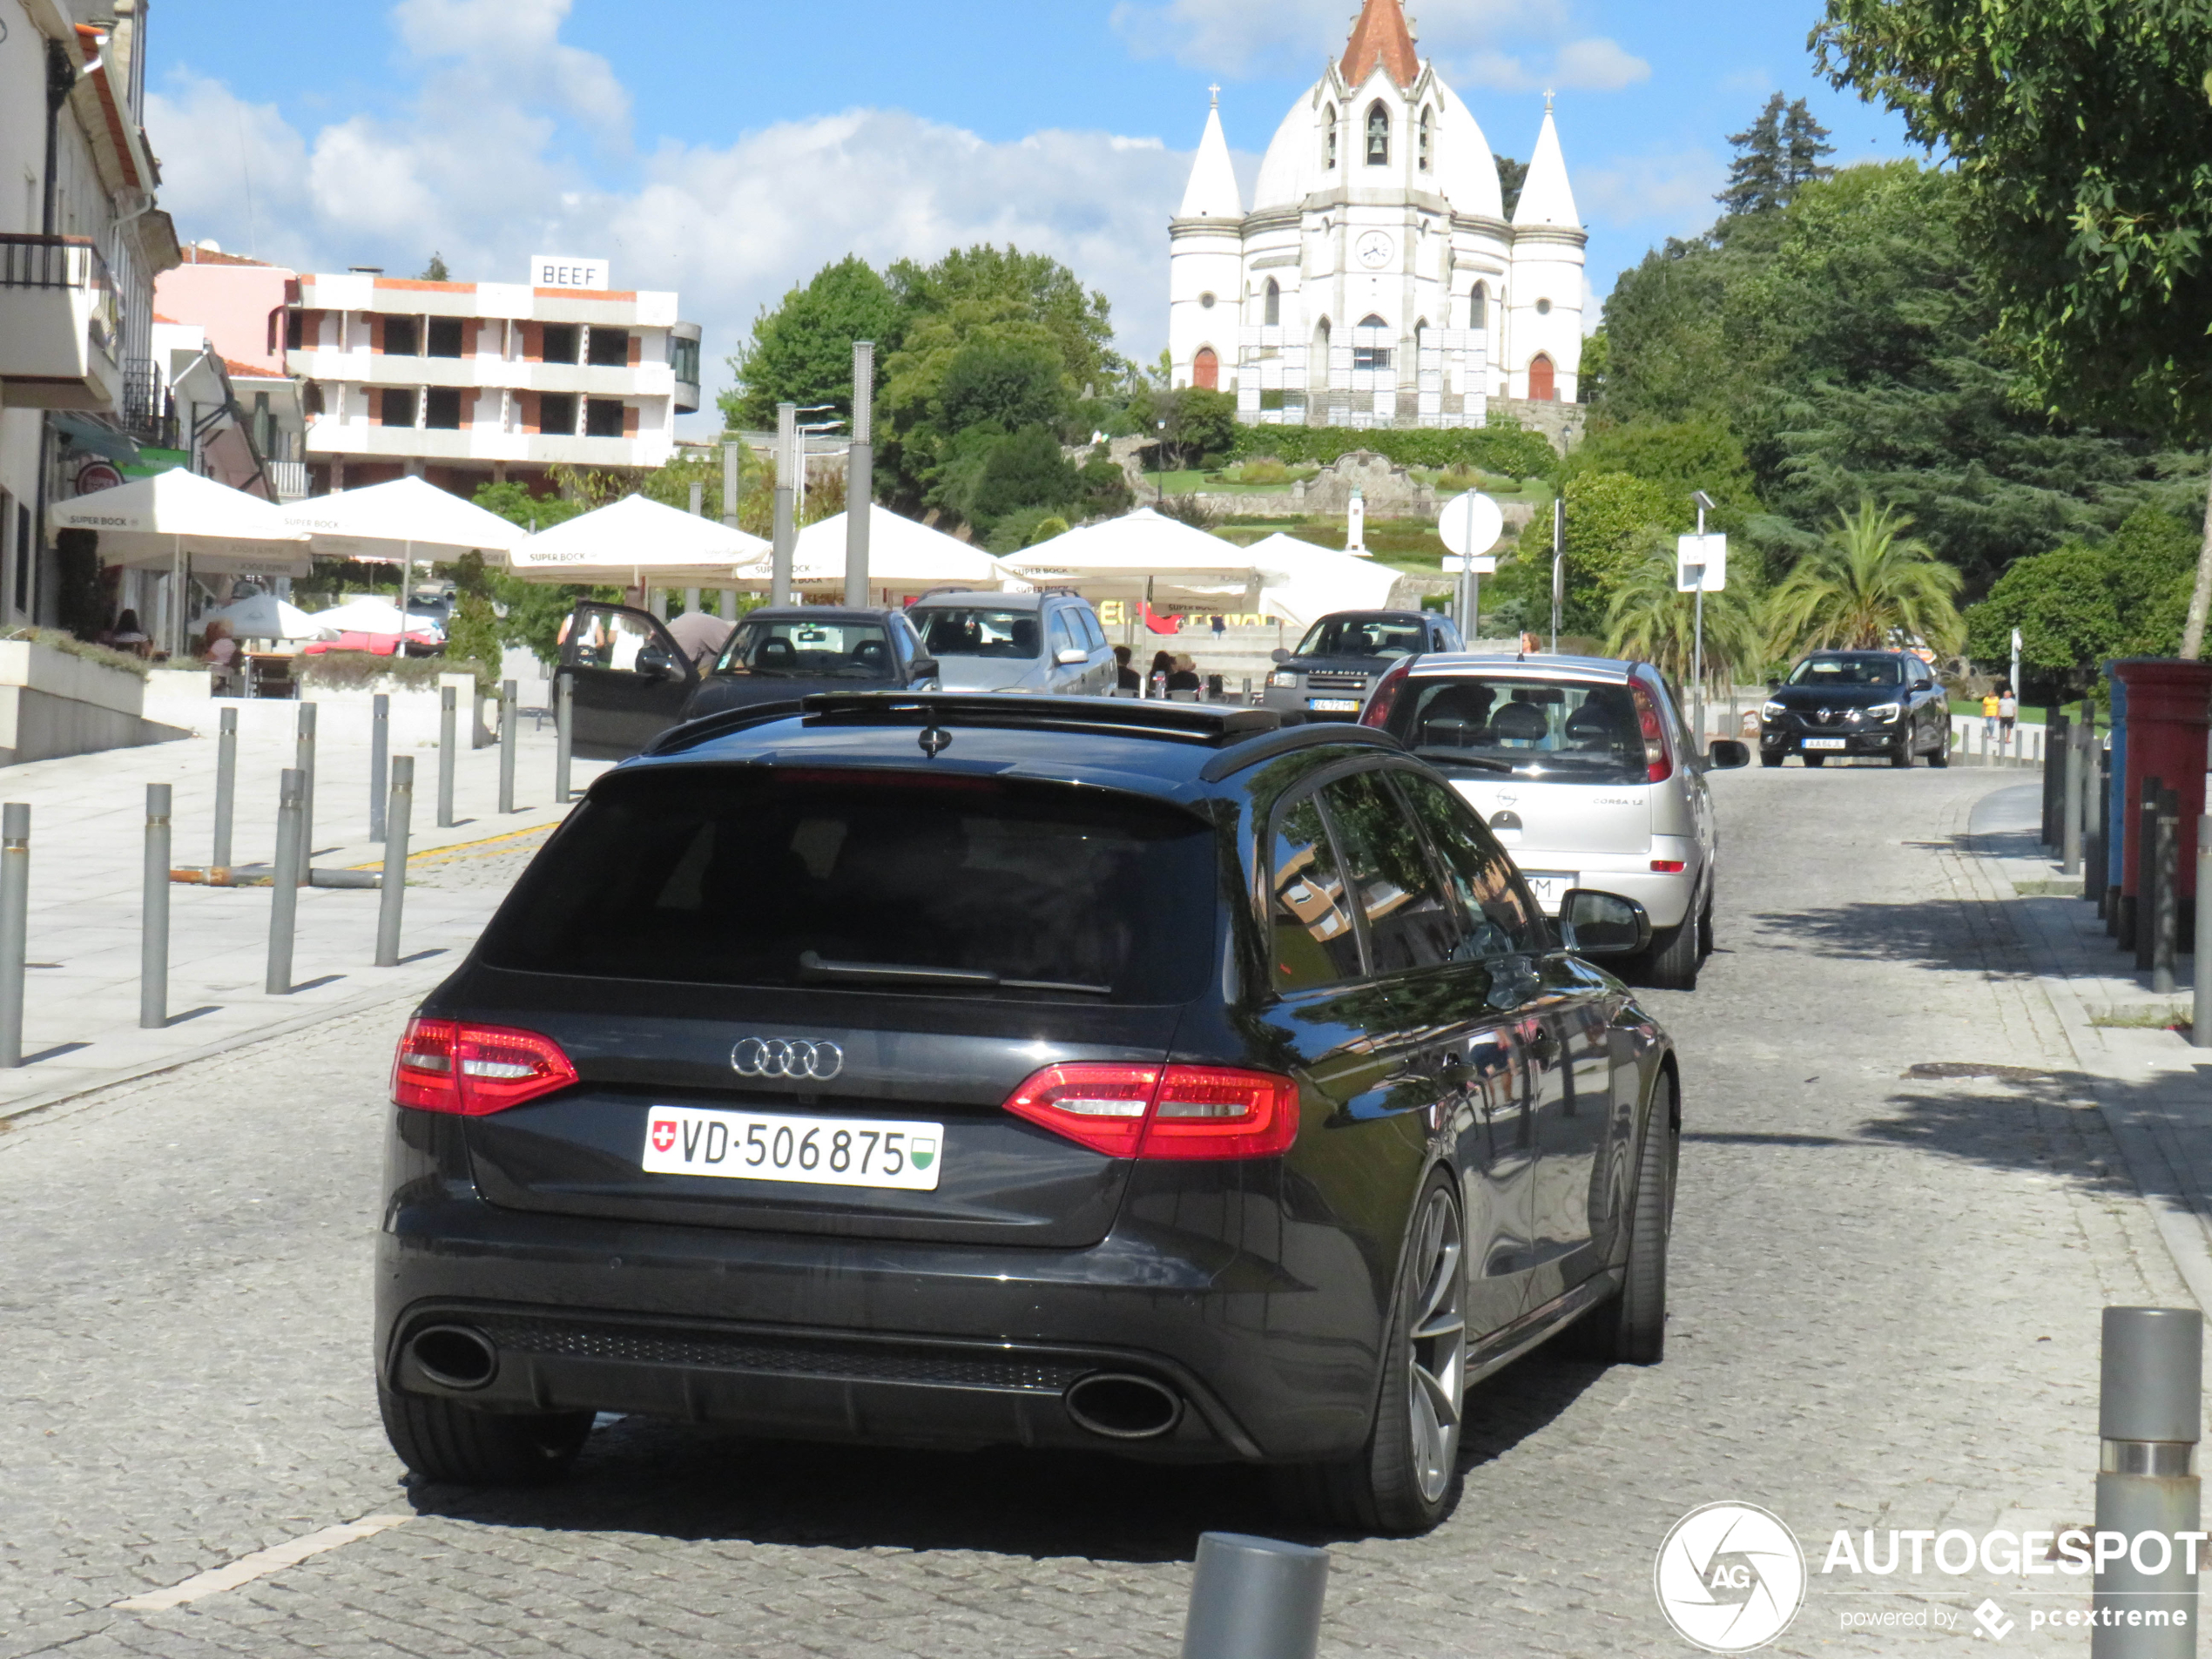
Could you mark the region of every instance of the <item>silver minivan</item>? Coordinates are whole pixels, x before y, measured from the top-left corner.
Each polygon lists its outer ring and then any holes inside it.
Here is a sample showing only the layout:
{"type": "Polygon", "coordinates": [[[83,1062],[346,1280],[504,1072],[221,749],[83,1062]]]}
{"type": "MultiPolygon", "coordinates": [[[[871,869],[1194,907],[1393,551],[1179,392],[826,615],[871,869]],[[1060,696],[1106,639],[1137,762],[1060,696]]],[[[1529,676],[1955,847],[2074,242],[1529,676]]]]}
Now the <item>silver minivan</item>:
{"type": "Polygon", "coordinates": [[[907,612],[939,667],[939,683],[947,691],[1017,691],[1047,695],[1107,696],[1116,690],[1119,665],[1090,603],[1064,589],[1010,593],[939,590],[922,597],[907,612]]]}
{"type": "Polygon", "coordinates": [[[1660,988],[1692,989],[1711,943],[1711,919],[1719,849],[1706,772],[1750,765],[1749,747],[1733,740],[1717,740],[1701,756],[1666,678],[1647,663],[1563,657],[1451,654],[1408,658],[1380,681],[1362,715],[1362,723],[1387,730],[1447,777],[1511,853],[1547,913],[1556,917],[1561,899],[1576,887],[1611,893],[1642,904],[1654,926],[1651,949],[1636,967],[1638,977],[1660,988]]]}

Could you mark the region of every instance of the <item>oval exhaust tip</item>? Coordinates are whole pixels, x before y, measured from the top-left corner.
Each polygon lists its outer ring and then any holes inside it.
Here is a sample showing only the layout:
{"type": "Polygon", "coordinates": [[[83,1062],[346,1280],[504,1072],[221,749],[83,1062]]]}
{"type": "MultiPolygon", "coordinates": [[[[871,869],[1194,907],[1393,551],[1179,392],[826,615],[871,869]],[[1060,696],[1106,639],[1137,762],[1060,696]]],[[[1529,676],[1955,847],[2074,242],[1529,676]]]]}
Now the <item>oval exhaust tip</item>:
{"type": "Polygon", "coordinates": [[[470,1391],[486,1386],[496,1373],[498,1360],[496,1348],[485,1334],[466,1326],[431,1326],[412,1337],[408,1345],[408,1355],[423,1377],[439,1386],[455,1391],[470,1391]]]}
{"type": "Polygon", "coordinates": [[[1063,1398],[1070,1419],[1081,1428],[1104,1438],[1123,1440],[1148,1440],[1169,1433],[1180,1423],[1184,1403],[1176,1392],[1149,1378],[1128,1373],[1097,1373],[1079,1379],[1069,1386],[1063,1398]]]}

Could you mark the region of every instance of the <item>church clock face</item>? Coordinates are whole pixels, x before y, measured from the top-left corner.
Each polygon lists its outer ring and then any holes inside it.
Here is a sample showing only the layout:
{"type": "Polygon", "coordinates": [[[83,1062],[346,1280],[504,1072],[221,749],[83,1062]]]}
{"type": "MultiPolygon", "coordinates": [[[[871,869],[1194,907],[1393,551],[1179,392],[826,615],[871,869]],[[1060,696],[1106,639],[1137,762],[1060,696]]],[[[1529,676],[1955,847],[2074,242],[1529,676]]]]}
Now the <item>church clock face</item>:
{"type": "Polygon", "coordinates": [[[1383,231],[1371,231],[1359,237],[1355,247],[1356,256],[1362,266],[1370,270],[1380,270],[1391,264],[1396,253],[1394,239],[1383,231]]]}

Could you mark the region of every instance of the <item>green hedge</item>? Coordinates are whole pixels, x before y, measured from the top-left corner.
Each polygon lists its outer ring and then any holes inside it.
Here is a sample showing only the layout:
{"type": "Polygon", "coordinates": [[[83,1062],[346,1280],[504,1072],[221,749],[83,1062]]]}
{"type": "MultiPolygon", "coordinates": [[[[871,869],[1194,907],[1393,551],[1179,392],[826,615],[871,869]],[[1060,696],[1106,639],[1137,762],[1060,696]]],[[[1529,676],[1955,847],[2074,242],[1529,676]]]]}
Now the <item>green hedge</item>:
{"type": "Polygon", "coordinates": [[[1366,429],[1285,426],[1239,427],[1234,456],[1237,461],[1268,455],[1289,463],[1312,462],[1329,465],[1348,453],[1363,449],[1384,455],[1396,465],[1440,469],[1458,465],[1516,478],[1550,477],[1560,465],[1560,457],[1542,435],[1518,428],[1366,429]]]}
{"type": "Polygon", "coordinates": [[[384,687],[399,690],[436,690],[441,674],[474,672],[482,689],[496,689],[497,670],[479,661],[449,659],[442,656],[426,658],[386,657],[360,651],[334,651],[310,656],[303,653],[294,659],[293,677],[305,685],[334,690],[384,687]]]}

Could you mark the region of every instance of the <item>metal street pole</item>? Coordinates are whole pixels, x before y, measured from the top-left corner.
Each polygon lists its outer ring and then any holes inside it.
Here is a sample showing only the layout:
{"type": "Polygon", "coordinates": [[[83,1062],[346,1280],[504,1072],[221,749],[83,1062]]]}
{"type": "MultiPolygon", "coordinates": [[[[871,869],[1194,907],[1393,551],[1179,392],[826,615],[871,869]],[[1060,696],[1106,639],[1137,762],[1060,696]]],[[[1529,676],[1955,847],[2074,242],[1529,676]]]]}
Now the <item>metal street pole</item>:
{"type": "Polygon", "coordinates": [[[1564,591],[1564,552],[1565,509],[1563,495],[1554,497],[1554,554],[1550,640],[1551,654],[1558,655],[1564,591]]]}
{"type": "Polygon", "coordinates": [[[289,995],[292,991],[293,962],[299,888],[287,876],[300,862],[302,776],[297,769],[287,769],[281,774],[276,851],[273,867],[272,906],[265,990],[270,995],[289,995]]]}
{"type": "Polygon", "coordinates": [[[388,813],[389,834],[386,841],[380,899],[376,953],[377,967],[398,966],[411,819],[415,762],[412,756],[401,756],[393,763],[388,813]]]}
{"type": "Polygon", "coordinates": [[[238,713],[235,708],[221,710],[219,741],[211,885],[228,885],[232,860],[233,815],[237,765],[238,713]]]}
{"type": "Polygon", "coordinates": [[[0,1069],[17,1069],[23,1064],[23,1035],[31,807],[28,804],[9,803],[0,809],[0,1069]]]}
{"type": "Polygon", "coordinates": [[[502,683],[500,699],[499,811],[502,815],[515,813],[515,786],[518,725],[518,703],[516,681],[509,680],[502,683]]]}
{"type": "Polygon", "coordinates": [[[725,527],[733,529],[739,528],[739,501],[741,491],[741,460],[739,444],[735,441],[725,441],[722,446],[724,500],[722,522],[725,527]]]}
{"type": "Polygon", "coordinates": [[[450,685],[442,688],[437,795],[437,827],[448,828],[454,826],[457,699],[457,689],[450,685]]]}
{"type": "Polygon", "coordinates": [[[771,606],[788,606],[792,601],[791,587],[796,536],[797,493],[802,478],[804,467],[798,430],[797,405],[787,402],[779,405],[772,535],[771,606]]]}
{"type": "Polygon", "coordinates": [[[142,938],[140,1028],[166,1028],[170,927],[169,906],[172,858],[172,786],[165,784],[147,785],[142,896],[142,938]]]}
{"type": "Polygon", "coordinates": [[[388,767],[390,700],[388,694],[376,694],[373,699],[371,755],[370,817],[370,842],[381,843],[385,838],[385,790],[388,767]]]}
{"type": "Polygon", "coordinates": [[[1701,561],[1698,565],[1695,601],[1693,688],[1696,742],[1701,752],[1706,742],[1705,722],[1705,690],[1703,670],[1703,611],[1707,565],[1703,561],[1703,543],[1707,533],[1705,498],[1701,491],[1697,497],[1697,532],[1701,544],[1701,561]]]}
{"type": "Polygon", "coordinates": [[[1207,1533],[1199,1540],[1182,1649],[1183,1659],[1312,1659],[1317,1651],[1326,1595],[1330,1557],[1325,1549],[1243,1534],[1207,1533]]]}
{"type": "Polygon", "coordinates": [[[874,343],[857,341],[853,346],[853,430],[849,451],[846,500],[847,535],[845,603],[847,607],[866,608],[870,601],[869,563],[873,488],[873,448],[872,438],[874,366],[874,343]]]}
{"type": "Polygon", "coordinates": [[[2203,1315],[2195,1308],[2107,1307],[2102,1313],[2100,1416],[2101,1460],[2095,1487],[2094,1608],[2100,1622],[2091,1628],[2091,1659],[2188,1659],[2196,1653],[2197,1561],[2202,1536],[2196,1453],[2202,1434],[2203,1315]],[[2116,1551],[2101,1548],[2107,1537],[2119,1541],[2116,1551]],[[2146,1545],[2153,1539],[2162,1547],[2155,1557],[2146,1545]]]}
{"type": "Polygon", "coordinates": [[[555,683],[556,738],[555,798],[558,804],[568,804],[572,799],[573,718],[573,678],[563,673],[556,677],[555,683]]]}
{"type": "Polygon", "coordinates": [[[299,707],[294,763],[301,776],[300,840],[297,854],[297,878],[300,885],[308,885],[312,868],[317,732],[317,705],[304,701],[299,707]]]}

